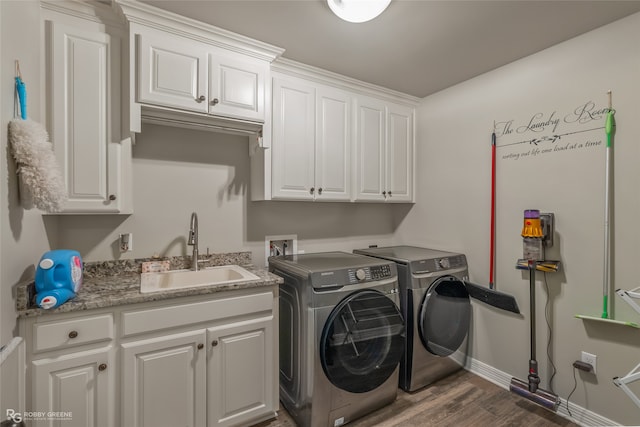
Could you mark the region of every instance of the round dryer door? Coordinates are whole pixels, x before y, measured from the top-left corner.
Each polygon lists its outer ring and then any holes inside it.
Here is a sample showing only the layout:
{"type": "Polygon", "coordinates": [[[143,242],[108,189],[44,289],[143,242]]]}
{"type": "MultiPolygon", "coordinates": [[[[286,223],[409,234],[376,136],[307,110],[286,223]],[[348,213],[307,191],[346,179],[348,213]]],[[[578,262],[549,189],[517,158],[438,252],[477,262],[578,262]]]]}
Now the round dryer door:
{"type": "Polygon", "coordinates": [[[444,276],[437,279],[429,288],[423,299],[420,309],[420,314],[418,319],[419,333],[423,344],[428,351],[438,356],[448,356],[455,352],[463,342],[468,332],[470,320],[471,306],[468,292],[464,284],[453,276],[444,276]]]}
{"type": "Polygon", "coordinates": [[[384,294],[375,290],[363,290],[354,293],[345,298],[332,310],[322,331],[320,342],[320,356],[323,370],[333,385],[349,392],[362,393],[375,389],[384,383],[395,371],[401,359],[405,344],[405,328],[403,319],[396,304],[384,294]]]}

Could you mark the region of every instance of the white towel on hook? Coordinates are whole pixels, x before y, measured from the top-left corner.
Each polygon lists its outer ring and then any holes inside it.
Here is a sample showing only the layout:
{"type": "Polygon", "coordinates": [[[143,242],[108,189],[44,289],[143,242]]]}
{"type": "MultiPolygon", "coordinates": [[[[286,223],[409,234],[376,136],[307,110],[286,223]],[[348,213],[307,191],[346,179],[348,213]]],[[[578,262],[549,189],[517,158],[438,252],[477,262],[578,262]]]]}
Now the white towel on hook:
{"type": "Polygon", "coordinates": [[[51,213],[59,212],[68,198],[63,178],[46,131],[41,124],[31,120],[15,119],[9,122],[9,138],[13,156],[18,165],[18,175],[31,194],[31,199],[36,208],[51,213]]]}

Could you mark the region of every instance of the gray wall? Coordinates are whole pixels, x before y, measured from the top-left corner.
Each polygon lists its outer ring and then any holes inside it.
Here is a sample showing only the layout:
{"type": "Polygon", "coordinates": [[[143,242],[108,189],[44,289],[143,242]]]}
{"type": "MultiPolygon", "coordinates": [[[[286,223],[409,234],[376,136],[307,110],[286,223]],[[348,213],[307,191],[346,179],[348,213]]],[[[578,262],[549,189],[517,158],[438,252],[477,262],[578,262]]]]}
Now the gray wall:
{"type": "Polygon", "coordinates": [[[264,239],[266,235],[298,234],[298,248],[305,251],[348,250],[372,244],[389,244],[395,229],[393,206],[372,204],[293,202],[251,202],[249,193],[250,163],[247,137],[151,125],[144,125],[133,149],[133,169],[134,213],[130,216],[64,216],[59,219],[59,247],[72,247],[80,251],[86,260],[96,260],[144,257],[155,255],[186,255],[191,253],[191,247],[185,246],[191,212],[198,212],[200,254],[205,253],[208,247],[211,253],[247,250],[252,251],[255,265],[264,265],[264,239]],[[117,250],[116,242],[119,233],[133,232],[133,251],[121,255],[117,250]]]}
{"type": "MultiPolygon", "coordinates": [[[[614,145],[614,214],[612,218],[612,289],[638,287],[637,273],[640,205],[638,158],[640,153],[640,123],[638,113],[640,62],[640,14],[637,14],[423,99],[418,116],[419,130],[417,204],[401,222],[394,241],[464,252],[468,257],[472,281],[487,285],[489,280],[490,185],[491,155],[490,136],[494,121],[498,122],[497,195],[497,289],[515,295],[523,313],[521,317],[474,302],[471,357],[526,381],[529,355],[529,275],[514,268],[517,259],[522,257],[521,227],[524,209],[536,208],[557,214],[556,245],[547,252],[547,258],[562,260],[561,272],[546,275],[547,292],[542,274],[538,274],[537,295],[537,356],[545,388],[552,372],[546,356],[548,333],[544,315],[546,301],[552,333],[550,353],[558,371],[552,385],[558,394],[566,399],[574,385],[572,365],[583,350],[597,355],[597,376],[577,373],[578,386],[570,401],[627,426],[640,424],[640,411],[610,378],[624,375],[640,362],[639,331],[625,326],[575,319],[574,314],[600,315],[602,302],[604,238],[604,186],[605,144],[590,145],[586,142],[605,141],[603,116],[576,122],[579,107],[592,100],[598,107],[607,107],[607,90],[612,90],[617,123],[614,145]],[[544,114],[533,122],[546,122],[551,114],[560,121],[540,127],[527,126],[537,113],[544,114]],[[555,134],[563,136],[555,142],[517,143],[555,134]],[[513,132],[503,135],[505,121],[512,121],[513,132]],[[541,149],[564,147],[568,149],[542,153],[541,149]],[[514,160],[516,154],[531,153],[514,160]]],[[[614,317],[640,323],[640,316],[610,290],[614,317]]]]}

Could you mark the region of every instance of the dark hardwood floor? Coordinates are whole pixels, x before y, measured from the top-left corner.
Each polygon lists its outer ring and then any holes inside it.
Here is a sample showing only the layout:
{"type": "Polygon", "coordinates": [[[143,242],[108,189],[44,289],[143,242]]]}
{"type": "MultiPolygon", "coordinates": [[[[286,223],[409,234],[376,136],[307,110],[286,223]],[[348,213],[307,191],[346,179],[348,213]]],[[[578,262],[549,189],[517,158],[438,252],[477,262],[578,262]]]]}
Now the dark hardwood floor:
{"type": "MultiPolygon", "coordinates": [[[[467,371],[462,370],[414,393],[409,393],[399,390],[397,399],[393,403],[347,425],[351,427],[396,427],[461,426],[486,427],[508,426],[512,427],[525,426],[576,426],[578,425],[480,377],[467,371]]],[[[297,426],[282,406],[277,419],[261,423],[254,427],[290,427],[297,426]]]]}

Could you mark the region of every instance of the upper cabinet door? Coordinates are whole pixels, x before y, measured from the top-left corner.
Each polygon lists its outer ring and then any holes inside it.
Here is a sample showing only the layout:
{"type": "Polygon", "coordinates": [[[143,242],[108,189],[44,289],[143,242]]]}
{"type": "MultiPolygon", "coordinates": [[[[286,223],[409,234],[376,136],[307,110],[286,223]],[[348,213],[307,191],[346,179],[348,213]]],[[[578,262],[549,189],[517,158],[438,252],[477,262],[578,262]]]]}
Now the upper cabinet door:
{"type": "Polygon", "coordinates": [[[392,202],[413,202],[413,167],[414,151],[413,108],[395,104],[389,104],[388,109],[387,132],[386,179],[387,201],[392,202]]]}
{"type": "Polygon", "coordinates": [[[317,87],[316,113],[315,172],[316,200],[351,200],[351,157],[352,119],[351,98],[347,92],[327,87],[317,87]]]}
{"type": "Polygon", "coordinates": [[[204,113],[208,112],[207,97],[207,67],[208,55],[207,46],[201,43],[153,30],[149,30],[137,35],[137,43],[139,67],[138,72],[138,89],[137,98],[138,102],[159,105],[204,113]]]}
{"type": "Polygon", "coordinates": [[[247,119],[261,122],[265,121],[265,80],[268,74],[269,64],[265,61],[252,59],[243,55],[234,55],[230,52],[223,52],[219,50],[209,54],[209,87],[208,108],[209,114],[247,119]]]}
{"type": "Polygon", "coordinates": [[[386,109],[384,101],[366,97],[357,97],[356,102],[356,133],[355,186],[355,200],[384,201],[386,193],[385,182],[385,150],[386,128],[386,109]]]}
{"type": "MultiPolygon", "coordinates": [[[[120,134],[120,38],[97,30],[92,32],[86,25],[68,24],[47,20],[44,25],[49,37],[47,80],[50,96],[47,103],[51,137],[58,162],[62,166],[68,198],[62,213],[128,213],[130,209],[124,175],[127,151],[120,134]]],[[[76,22],[69,18],[68,22],[76,22]]]]}
{"type": "Polygon", "coordinates": [[[272,198],[279,199],[313,200],[315,194],[314,179],[314,167],[315,157],[314,148],[315,126],[315,87],[293,80],[274,78],[273,83],[273,119],[272,156],[272,198]]]}

